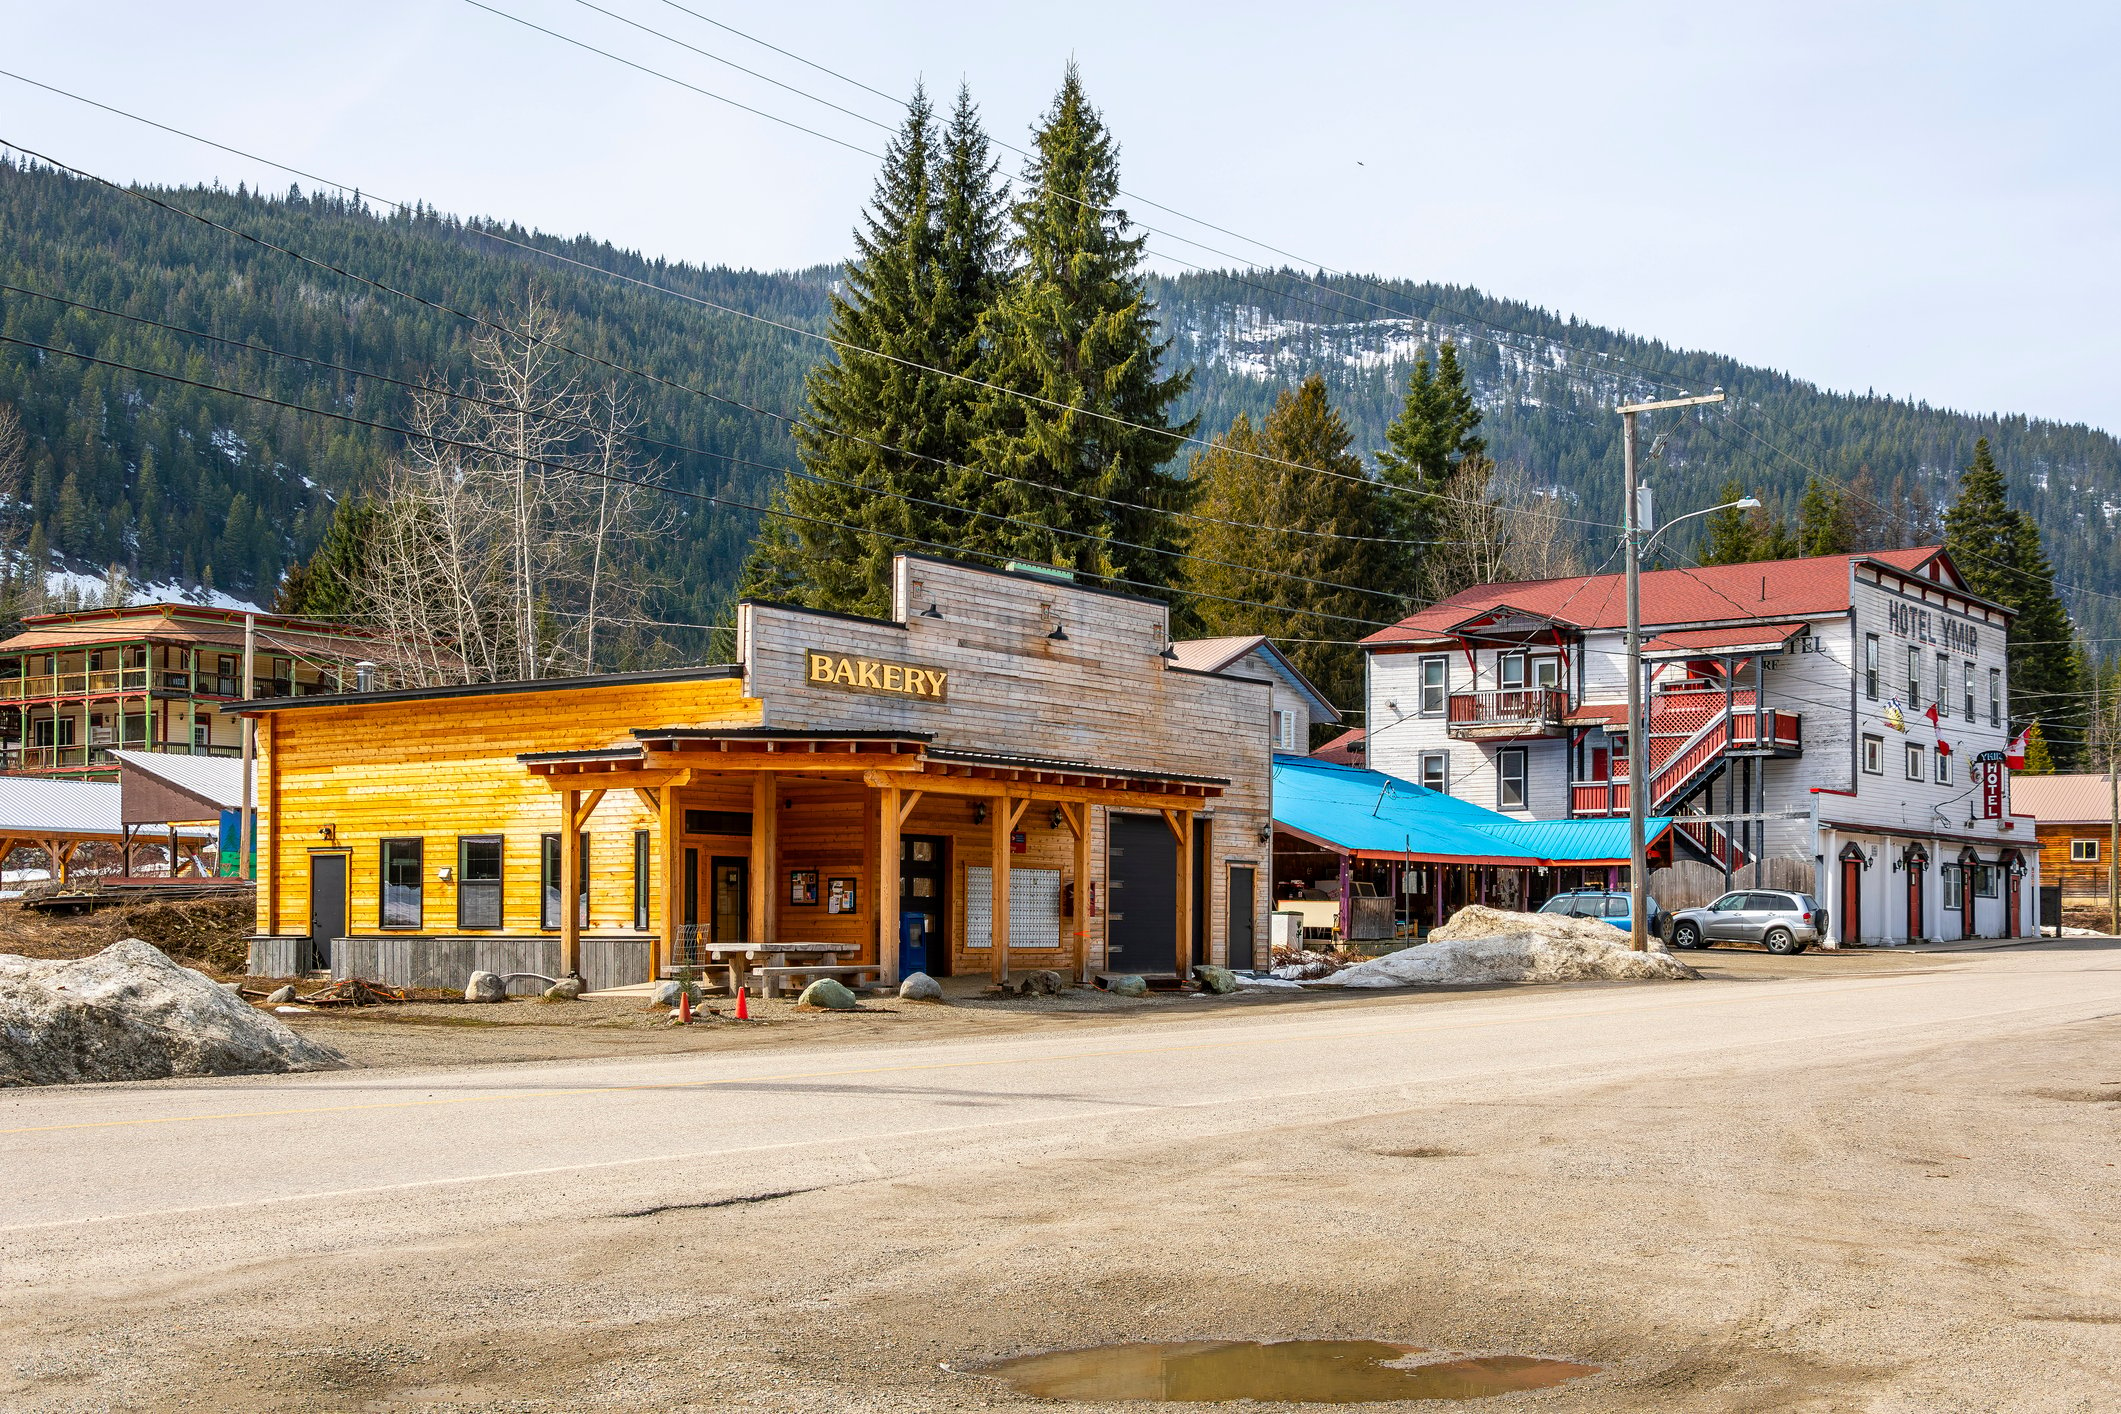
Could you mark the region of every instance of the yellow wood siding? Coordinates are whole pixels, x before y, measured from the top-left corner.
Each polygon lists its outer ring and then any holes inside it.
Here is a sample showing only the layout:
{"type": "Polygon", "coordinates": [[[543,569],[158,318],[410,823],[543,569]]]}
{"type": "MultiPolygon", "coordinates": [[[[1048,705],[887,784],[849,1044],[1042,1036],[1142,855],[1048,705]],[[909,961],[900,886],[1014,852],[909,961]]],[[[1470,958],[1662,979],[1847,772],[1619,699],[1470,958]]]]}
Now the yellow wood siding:
{"type": "MultiPolygon", "coordinates": [[[[735,679],[703,679],[300,709],[268,715],[273,728],[260,733],[262,850],[268,858],[272,885],[260,892],[259,932],[294,936],[308,932],[309,854],[337,847],[350,851],[350,933],[373,934],[380,930],[380,841],[391,837],[423,840],[423,921],[417,933],[457,933],[458,838],[498,834],[504,839],[502,933],[539,931],[540,835],[561,830],[560,795],[515,760],[519,753],[594,749],[629,743],[632,728],[656,726],[740,726],[757,724],[760,710],[735,679]]],[[[651,879],[663,877],[655,817],[629,789],[606,794],[585,829],[590,839],[590,932],[633,932],[634,831],[650,831],[651,879]]],[[[658,903],[651,889],[651,921],[658,903]]]]}

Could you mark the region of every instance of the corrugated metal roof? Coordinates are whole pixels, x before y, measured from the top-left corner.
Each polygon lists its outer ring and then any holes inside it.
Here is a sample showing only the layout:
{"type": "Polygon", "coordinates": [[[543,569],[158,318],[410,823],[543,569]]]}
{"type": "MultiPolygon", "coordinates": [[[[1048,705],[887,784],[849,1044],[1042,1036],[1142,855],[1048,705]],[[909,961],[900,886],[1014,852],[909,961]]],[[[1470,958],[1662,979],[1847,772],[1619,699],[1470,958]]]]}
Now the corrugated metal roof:
{"type": "Polygon", "coordinates": [[[2107,777],[2102,774],[2062,774],[2032,775],[2014,772],[2009,779],[2011,809],[2015,815],[2035,817],[2040,823],[2109,823],[2111,816],[2111,793],[2107,777]]]}
{"type": "Polygon", "coordinates": [[[110,754],[125,766],[159,778],[180,789],[211,802],[219,809],[238,809],[242,801],[242,761],[236,758],[118,749],[110,754]]]}
{"type": "MultiPolygon", "coordinates": [[[[1845,611],[1849,606],[1850,560],[1874,560],[1911,573],[1923,568],[1942,551],[1932,547],[1756,563],[1651,571],[1641,574],[1641,618],[1644,625],[1685,624],[1752,617],[1778,619],[1845,611]]],[[[1484,611],[1504,606],[1576,628],[1618,628],[1626,623],[1625,576],[1609,575],[1482,585],[1467,589],[1362,640],[1369,645],[1433,639],[1484,611]]]]}
{"type": "MultiPolygon", "coordinates": [[[[1516,865],[1625,863],[1629,854],[1627,819],[1520,820],[1373,770],[1296,757],[1276,757],[1274,765],[1274,812],[1276,823],[1347,851],[1377,856],[1516,865]]],[[[1653,846],[1671,825],[1668,817],[1649,820],[1646,839],[1653,846]]]]}
{"type": "Polygon", "coordinates": [[[116,783],[55,780],[16,776],[0,776],[0,835],[106,835],[116,838],[120,833],[120,788],[116,783]]]}

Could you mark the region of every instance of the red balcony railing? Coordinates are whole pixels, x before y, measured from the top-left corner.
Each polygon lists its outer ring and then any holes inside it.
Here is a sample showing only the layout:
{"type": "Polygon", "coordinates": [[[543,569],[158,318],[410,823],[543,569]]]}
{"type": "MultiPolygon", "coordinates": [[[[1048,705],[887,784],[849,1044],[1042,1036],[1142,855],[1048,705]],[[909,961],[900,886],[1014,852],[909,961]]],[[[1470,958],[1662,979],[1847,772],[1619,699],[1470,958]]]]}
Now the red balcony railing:
{"type": "Polygon", "coordinates": [[[1448,705],[1448,725],[1454,734],[1493,731],[1516,731],[1527,735],[1558,732],[1568,711],[1567,692],[1556,688],[1529,688],[1492,690],[1450,694],[1448,705]]]}

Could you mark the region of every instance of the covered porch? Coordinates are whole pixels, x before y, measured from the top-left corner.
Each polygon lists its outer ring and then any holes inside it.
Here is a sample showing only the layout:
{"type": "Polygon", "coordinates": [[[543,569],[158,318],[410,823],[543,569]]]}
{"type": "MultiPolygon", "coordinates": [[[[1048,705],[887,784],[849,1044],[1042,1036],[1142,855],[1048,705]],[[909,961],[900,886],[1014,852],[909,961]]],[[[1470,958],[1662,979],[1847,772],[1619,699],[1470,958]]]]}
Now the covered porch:
{"type": "MultiPolygon", "coordinates": [[[[647,976],[778,955],[867,970],[887,984],[916,969],[940,976],[983,974],[999,985],[1016,969],[1052,969],[1086,981],[1102,960],[1103,920],[1110,900],[1104,848],[1110,811],[1159,819],[1174,851],[1171,967],[1182,976],[1191,965],[1195,821],[1222,794],[1223,780],[946,748],[915,731],[812,731],[745,727],[636,729],[633,744],[599,750],[524,754],[517,760],[558,797],[557,891],[561,899],[585,898],[585,846],[600,805],[618,792],[631,793],[655,823],[634,837],[644,882],[635,902],[636,923],[648,938],[647,976]]],[[[558,907],[562,971],[582,971],[582,908],[558,907]]]]}

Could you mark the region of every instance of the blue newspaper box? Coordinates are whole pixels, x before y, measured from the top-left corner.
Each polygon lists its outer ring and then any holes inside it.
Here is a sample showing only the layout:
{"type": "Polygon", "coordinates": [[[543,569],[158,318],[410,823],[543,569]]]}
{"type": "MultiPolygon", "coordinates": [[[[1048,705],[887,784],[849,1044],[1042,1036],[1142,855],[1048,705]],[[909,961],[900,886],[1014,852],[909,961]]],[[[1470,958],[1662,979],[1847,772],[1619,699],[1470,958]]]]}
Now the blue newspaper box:
{"type": "Polygon", "coordinates": [[[900,928],[900,975],[928,971],[928,948],[927,915],[922,912],[902,912],[900,928]]]}

